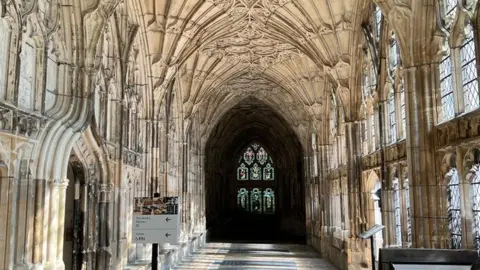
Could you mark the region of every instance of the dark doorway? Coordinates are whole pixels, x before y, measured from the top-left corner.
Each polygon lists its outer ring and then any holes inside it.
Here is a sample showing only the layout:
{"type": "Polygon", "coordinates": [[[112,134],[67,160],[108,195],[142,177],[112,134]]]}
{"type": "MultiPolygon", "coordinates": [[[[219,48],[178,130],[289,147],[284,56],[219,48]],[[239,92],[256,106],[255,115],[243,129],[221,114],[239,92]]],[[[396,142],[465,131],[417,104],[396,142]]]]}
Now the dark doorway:
{"type": "Polygon", "coordinates": [[[295,134],[283,118],[266,105],[255,99],[249,99],[232,108],[217,125],[207,143],[206,170],[206,200],[207,222],[209,241],[251,242],[261,243],[284,242],[305,243],[305,201],[302,169],[303,158],[301,146],[295,134]]]}
{"type": "Polygon", "coordinates": [[[80,162],[75,160],[77,158],[73,157],[68,165],[67,178],[69,182],[66,192],[65,210],[64,237],[63,260],[65,265],[65,269],[79,270],[84,268],[84,253],[83,249],[84,227],[84,209],[82,209],[83,202],[85,201],[85,184],[83,167],[80,162]]]}

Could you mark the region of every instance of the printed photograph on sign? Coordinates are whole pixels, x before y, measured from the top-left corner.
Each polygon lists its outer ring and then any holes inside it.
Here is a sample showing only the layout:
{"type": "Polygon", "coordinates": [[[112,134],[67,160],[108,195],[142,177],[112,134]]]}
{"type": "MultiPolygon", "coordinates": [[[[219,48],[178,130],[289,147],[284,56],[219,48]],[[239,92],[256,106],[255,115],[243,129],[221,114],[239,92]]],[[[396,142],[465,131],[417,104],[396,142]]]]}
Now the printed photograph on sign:
{"type": "Polygon", "coordinates": [[[178,214],[178,197],[161,197],[157,198],[145,197],[139,197],[135,198],[134,209],[134,215],[157,215],[174,214],[178,214]]]}

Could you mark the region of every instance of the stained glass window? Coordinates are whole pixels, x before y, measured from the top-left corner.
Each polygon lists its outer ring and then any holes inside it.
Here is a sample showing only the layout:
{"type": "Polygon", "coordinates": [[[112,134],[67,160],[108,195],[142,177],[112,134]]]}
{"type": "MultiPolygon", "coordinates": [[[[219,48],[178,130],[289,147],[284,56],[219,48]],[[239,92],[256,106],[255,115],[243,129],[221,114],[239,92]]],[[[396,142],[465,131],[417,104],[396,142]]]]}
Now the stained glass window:
{"type": "Polygon", "coordinates": [[[389,138],[389,142],[392,143],[396,142],[397,138],[396,125],[395,103],[395,96],[392,92],[388,100],[388,110],[389,130],[389,134],[388,132],[389,138]]]}
{"type": "Polygon", "coordinates": [[[471,175],[469,180],[470,180],[471,189],[470,190],[471,202],[473,214],[473,229],[472,227],[474,245],[477,250],[480,250],[480,169],[480,164],[475,164],[470,171],[471,175]]]}
{"type": "Polygon", "coordinates": [[[239,208],[245,211],[249,211],[249,202],[248,198],[249,198],[248,194],[248,190],[246,188],[242,188],[238,190],[237,199],[237,204],[239,208]]]}
{"type": "Polygon", "coordinates": [[[251,192],[250,202],[251,208],[251,212],[256,213],[262,213],[262,193],[259,188],[253,188],[253,189],[251,192]]]}
{"type": "Polygon", "coordinates": [[[454,105],[453,88],[452,65],[451,58],[449,50],[448,53],[442,60],[439,67],[440,69],[440,77],[441,99],[441,109],[439,117],[439,122],[445,121],[454,117],[454,105]]]}
{"type": "Polygon", "coordinates": [[[394,197],[394,203],[395,223],[395,231],[396,245],[400,247],[402,246],[402,239],[401,218],[401,212],[400,193],[398,179],[395,180],[393,185],[394,197]]]}
{"type": "Polygon", "coordinates": [[[449,181],[447,188],[447,206],[449,223],[450,239],[450,248],[457,249],[461,248],[462,232],[461,228],[460,197],[460,188],[458,174],[457,169],[453,168],[447,173],[446,177],[449,181]]]}
{"type": "Polygon", "coordinates": [[[272,158],[268,154],[265,148],[256,143],[254,143],[247,148],[239,160],[239,165],[237,169],[237,180],[245,181],[246,180],[274,180],[275,175],[272,158]]]}
{"type": "Polygon", "coordinates": [[[460,50],[461,58],[461,69],[464,98],[465,112],[471,111],[479,107],[480,103],[479,101],[478,88],[477,76],[476,63],[475,48],[473,30],[472,26],[469,22],[465,27],[465,38],[460,50]]]}
{"type": "Polygon", "coordinates": [[[263,193],[263,212],[267,214],[273,214],[275,211],[275,197],[274,192],[271,188],[267,188],[263,193]]]}
{"type": "Polygon", "coordinates": [[[240,210],[258,214],[275,214],[275,193],[273,187],[275,176],[274,164],[272,159],[265,148],[257,143],[250,144],[240,157],[238,161],[237,174],[237,205],[240,210]],[[259,185],[260,181],[264,181],[260,187],[259,185]]]}
{"type": "Polygon", "coordinates": [[[407,248],[411,247],[412,243],[412,233],[411,216],[411,212],[410,195],[409,184],[408,179],[405,179],[404,187],[405,197],[406,220],[407,226],[407,248]]]}

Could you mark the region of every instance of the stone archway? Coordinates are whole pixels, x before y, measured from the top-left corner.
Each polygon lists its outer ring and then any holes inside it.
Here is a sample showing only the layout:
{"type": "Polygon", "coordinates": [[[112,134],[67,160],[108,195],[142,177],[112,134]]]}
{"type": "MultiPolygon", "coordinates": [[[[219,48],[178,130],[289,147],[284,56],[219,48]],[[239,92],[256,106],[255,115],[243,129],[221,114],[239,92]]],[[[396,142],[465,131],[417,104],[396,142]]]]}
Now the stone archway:
{"type": "Polygon", "coordinates": [[[213,240],[245,241],[254,242],[277,242],[292,241],[304,243],[306,234],[305,223],[305,199],[303,167],[303,149],[295,133],[285,120],[271,108],[259,100],[254,99],[247,102],[241,102],[226,113],[213,130],[206,144],[206,165],[206,214],[209,233],[213,240]],[[256,142],[264,148],[272,158],[274,166],[274,181],[263,181],[266,179],[244,182],[238,181],[239,158],[249,146],[256,142]],[[244,188],[253,195],[264,196],[266,191],[275,193],[275,211],[268,214],[263,211],[239,211],[237,203],[237,196],[240,188],[244,188]]]}
{"type": "Polygon", "coordinates": [[[83,245],[84,237],[85,213],[84,205],[86,204],[85,173],[83,166],[78,160],[76,156],[72,155],[69,161],[67,173],[67,178],[69,182],[66,192],[64,231],[65,229],[64,239],[63,258],[66,269],[79,270],[85,268],[84,243],[83,245]]]}

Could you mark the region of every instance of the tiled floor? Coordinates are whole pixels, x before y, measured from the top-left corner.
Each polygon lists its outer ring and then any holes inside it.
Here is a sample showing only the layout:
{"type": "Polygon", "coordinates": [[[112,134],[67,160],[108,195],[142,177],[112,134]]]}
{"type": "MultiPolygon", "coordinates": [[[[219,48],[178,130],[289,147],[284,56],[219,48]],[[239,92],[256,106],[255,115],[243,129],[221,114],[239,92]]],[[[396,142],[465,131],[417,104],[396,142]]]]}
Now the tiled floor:
{"type": "Polygon", "coordinates": [[[218,243],[209,243],[201,249],[195,252],[191,256],[187,258],[179,265],[174,269],[195,269],[199,270],[204,269],[264,269],[300,270],[305,269],[328,270],[337,269],[321,257],[310,247],[301,245],[261,244],[218,243]]]}

